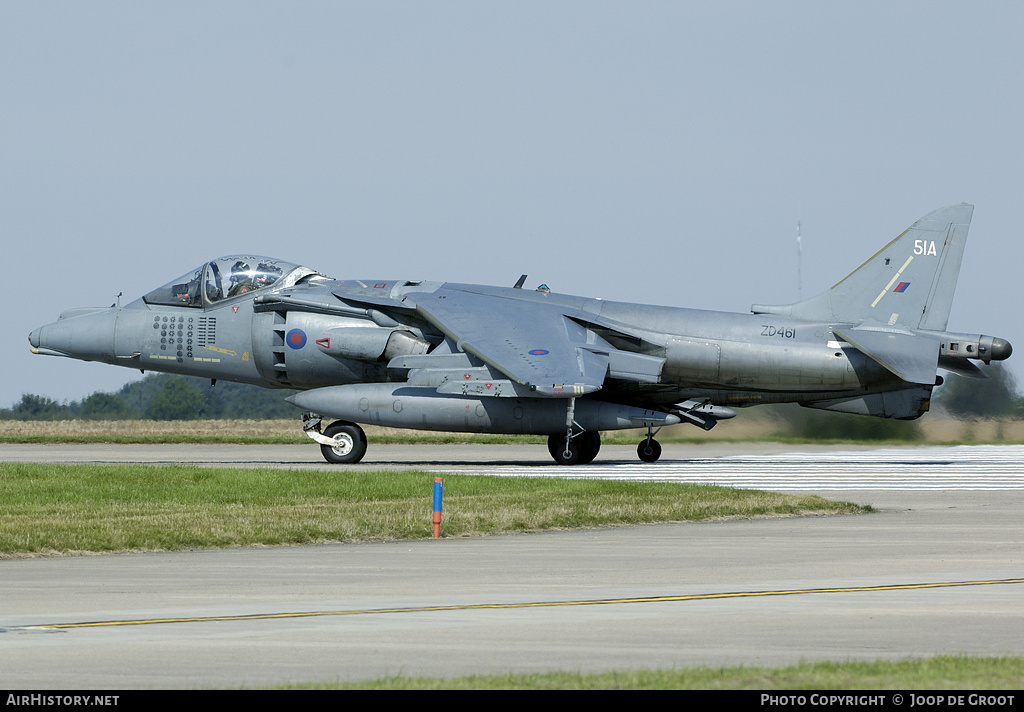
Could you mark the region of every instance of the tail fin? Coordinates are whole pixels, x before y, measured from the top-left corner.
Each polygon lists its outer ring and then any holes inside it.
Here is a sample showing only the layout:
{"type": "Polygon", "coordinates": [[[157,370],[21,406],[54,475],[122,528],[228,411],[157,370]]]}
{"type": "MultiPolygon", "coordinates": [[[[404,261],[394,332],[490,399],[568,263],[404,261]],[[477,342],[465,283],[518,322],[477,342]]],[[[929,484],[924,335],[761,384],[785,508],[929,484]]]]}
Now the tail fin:
{"type": "Polygon", "coordinates": [[[750,310],[756,314],[776,314],[805,320],[850,323],[869,321],[909,328],[942,331],[946,328],[974,206],[964,203],[935,210],[922,218],[832,288],[810,299],[788,305],[772,306],[753,305],[750,310]]]}

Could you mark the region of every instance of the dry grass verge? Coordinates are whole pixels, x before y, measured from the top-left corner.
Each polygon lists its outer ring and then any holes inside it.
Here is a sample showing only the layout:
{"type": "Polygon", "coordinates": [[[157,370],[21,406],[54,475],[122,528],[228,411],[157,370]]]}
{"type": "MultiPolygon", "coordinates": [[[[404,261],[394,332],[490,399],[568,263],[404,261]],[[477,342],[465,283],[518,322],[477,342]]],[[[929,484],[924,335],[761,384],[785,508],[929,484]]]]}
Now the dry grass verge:
{"type": "MultiPolygon", "coordinates": [[[[0,420],[0,441],[119,441],[123,442],[178,441],[308,443],[298,419],[283,420],[121,421],[90,421],[86,420],[36,421],[0,420]]],[[[918,421],[926,442],[1024,442],[1024,421],[984,420],[959,420],[935,414],[918,421]]],[[[788,437],[785,424],[744,412],[744,417],[724,423],[707,433],[687,424],[663,428],[658,437],[664,442],[679,439],[698,441],[733,440],[770,440],[788,437]]],[[[488,436],[367,426],[363,426],[369,438],[379,442],[450,442],[485,441],[490,438],[500,441],[509,441],[518,436],[488,436]]],[[[645,430],[606,431],[605,437],[637,443],[645,434],[645,430]]]]}

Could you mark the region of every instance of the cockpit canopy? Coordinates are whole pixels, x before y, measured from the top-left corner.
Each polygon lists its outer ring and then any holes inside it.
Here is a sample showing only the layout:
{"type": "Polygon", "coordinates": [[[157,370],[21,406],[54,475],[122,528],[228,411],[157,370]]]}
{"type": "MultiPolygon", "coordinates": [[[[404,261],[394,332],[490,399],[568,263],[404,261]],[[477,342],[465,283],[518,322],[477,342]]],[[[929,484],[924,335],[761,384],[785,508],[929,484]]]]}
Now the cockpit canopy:
{"type": "Polygon", "coordinates": [[[273,286],[291,286],[300,279],[318,273],[295,264],[271,258],[246,255],[222,257],[205,264],[144,296],[144,301],[149,304],[202,308],[273,286]]]}

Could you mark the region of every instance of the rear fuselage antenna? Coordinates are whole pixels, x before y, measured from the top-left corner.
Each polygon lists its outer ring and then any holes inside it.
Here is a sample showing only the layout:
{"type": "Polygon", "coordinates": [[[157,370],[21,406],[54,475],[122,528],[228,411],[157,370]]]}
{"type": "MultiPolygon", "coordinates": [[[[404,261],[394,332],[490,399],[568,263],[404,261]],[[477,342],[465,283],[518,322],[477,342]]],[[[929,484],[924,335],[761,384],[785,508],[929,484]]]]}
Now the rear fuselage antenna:
{"type": "Polygon", "coordinates": [[[801,227],[801,202],[798,197],[798,208],[797,231],[796,236],[797,250],[798,296],[801,301],[802,299],[802,250],[801,227]]]}

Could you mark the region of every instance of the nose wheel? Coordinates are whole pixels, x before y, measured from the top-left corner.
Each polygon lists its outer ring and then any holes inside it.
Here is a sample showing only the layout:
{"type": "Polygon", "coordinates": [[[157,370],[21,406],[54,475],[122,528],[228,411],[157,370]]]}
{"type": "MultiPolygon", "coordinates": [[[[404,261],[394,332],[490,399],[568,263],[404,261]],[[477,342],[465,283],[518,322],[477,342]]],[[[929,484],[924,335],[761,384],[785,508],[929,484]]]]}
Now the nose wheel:
{"type": "Polygon", "coordinates": [[[367,440],[364,432],[357,424],[337,421],[325,429],[323,435],[334,442],[330,444],[321,444],[321,450],[324,457],[328,462],[339,464],[349,464],[359,462],[365,454],[367,447],[367,440]]]}
{"type": "Polygon", "coordinates": [[[303,413],[303,430],[307,436],[320,444],[322,453],[326,461],[335,464],[352,464],[361,461],[367,449],[367,440],[364,432],[357,424],[345,421],[336,421],[321,432],[322,417],[314,413],[303,413]]]}

